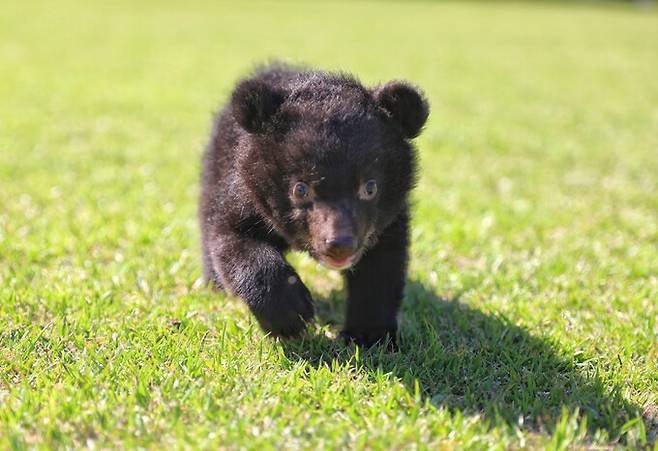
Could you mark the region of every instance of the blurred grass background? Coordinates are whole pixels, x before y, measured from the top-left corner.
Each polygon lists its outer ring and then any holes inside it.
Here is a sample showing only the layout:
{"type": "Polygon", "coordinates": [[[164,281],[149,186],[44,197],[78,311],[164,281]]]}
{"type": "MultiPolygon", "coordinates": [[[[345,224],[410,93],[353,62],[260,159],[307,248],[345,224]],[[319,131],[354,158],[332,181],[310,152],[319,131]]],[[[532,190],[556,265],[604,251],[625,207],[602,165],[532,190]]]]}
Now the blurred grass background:
{"type": "Polygon", "coordinates": [[[360,2],[350,3],[82,2],[9,1],[0,10],[0,446],[117,446],[370,447],[472,447],[650,446],[656,440],[658,417],[658,176],[658,13],[626,3],[530,2],[360,2]],[[430,120],[418,143],[422,160],[421,182],[414,196],[415,214],[409,291],[401,319],[404,344],[401,354],[362,353],[331,343],[343,306],[339,278],[302,255],[292,257],[321,304],[318,324],[302,342],[280,343],[265,339],[240,303],[201,287],[196,210],[199,157],[209,130],[210,115],[228,95],[234,82],[255,64],[272,57],[355,73],[369,85],[399,77],[411,80],[425,90],[433,107],[430,120]]]}

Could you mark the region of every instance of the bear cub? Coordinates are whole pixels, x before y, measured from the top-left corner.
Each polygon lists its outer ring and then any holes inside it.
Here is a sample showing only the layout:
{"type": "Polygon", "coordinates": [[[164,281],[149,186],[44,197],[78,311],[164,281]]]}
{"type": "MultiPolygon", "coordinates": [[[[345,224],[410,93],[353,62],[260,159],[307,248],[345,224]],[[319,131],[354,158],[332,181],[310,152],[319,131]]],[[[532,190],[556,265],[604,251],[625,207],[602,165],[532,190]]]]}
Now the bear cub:
{"type": "Polygon", "coordinates": [[[406,82],[394,81],[368,89],[351,75],[272,64],[260,69],[237,84],[228,103],[216,116],[211,136],[204,155],[199,212],[205,278],[219,289],[226,289],[244,300],[264,330],[275,336],[292,337],[300,334],[314,314],[313,301],[309,291],[283,255],[289,249],[305,251],[325,266],[341,271],[346,281],[347,299],[346,321],[340,337],[368,347],[389,335],[393,341],[397,328],[397,313],[403,296],[406,274],[409,239],[409,193],[415,183],[417,159],[411,140],[419,135],[429,113],[428,102],[419,90],[406,82]]]}

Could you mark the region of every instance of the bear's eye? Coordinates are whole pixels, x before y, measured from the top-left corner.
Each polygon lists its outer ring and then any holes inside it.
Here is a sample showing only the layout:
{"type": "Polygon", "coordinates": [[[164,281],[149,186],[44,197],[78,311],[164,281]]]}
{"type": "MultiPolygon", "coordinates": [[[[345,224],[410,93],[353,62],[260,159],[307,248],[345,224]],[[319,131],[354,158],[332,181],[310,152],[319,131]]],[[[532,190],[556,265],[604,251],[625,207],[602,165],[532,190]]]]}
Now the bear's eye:
{"type": "Polygon", "coordinates": [[[306,199],[309,195],[310,190],[308,185],[306,183],[302,182],[298,182],[294,185],[293,190],[293,196],[297,199],[301,200],[306,199]]]}
{"type": "Polygon", "coordinates": [[[377,192],[377,182],[373,179],[371,179],[361,185],[359,192],[359,197],[363,200],[370,200],[374,198],[377,192]]]}

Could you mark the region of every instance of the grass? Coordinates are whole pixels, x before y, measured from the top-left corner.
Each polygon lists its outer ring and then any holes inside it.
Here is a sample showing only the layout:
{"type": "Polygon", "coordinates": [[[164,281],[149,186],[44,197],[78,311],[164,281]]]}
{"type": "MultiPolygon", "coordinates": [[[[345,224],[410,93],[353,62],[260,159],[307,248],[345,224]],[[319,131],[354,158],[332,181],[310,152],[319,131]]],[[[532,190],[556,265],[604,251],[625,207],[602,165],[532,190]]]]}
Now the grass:
{"type": "Polygon", "coordinates": [[[241,5],[187,2],[4,2],[0,17],[0,448],[100,447],[369,448],[494,448],[653,447],[658,427],[658,14],[628,5],[557,3],[252,3],[241,5]],[[414,196],[415,213],[409,285],[401,318],[401,353],[346,348],[331,341],[341,320],[343,304],[339,277],[300,255],[291,256],[320,304],[318,323],[302,341],[278,342],[265,337],[238,300],[208,291],[200,282],[196,203],[200,153],[209,128],[210,114],[252,64],[274,56],[357,73],[368,83],[406,77],[426,89],[434,111],[419,144],[423,175],[414,196]]]}

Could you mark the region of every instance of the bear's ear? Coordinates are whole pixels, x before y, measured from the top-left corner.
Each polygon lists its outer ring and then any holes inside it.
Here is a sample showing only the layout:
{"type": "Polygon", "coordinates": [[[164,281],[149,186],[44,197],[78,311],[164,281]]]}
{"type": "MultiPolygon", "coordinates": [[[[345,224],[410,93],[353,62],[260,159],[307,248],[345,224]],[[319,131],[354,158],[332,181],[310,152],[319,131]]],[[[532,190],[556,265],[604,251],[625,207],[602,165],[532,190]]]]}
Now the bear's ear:
{"type": "Polygon", "coordinates": [[[263,133],[275,114],[278,110],[285,99],[282,93],[277,92],[261,80],[248,79],[240,82],[233,92],[231,101],[233,114],[236,121],[247,131],[251,133],[258,134],[263,133]]]}
{"type": "Polygon", "coordinates": [[[429,104],[421,91],[405,82],[397,81],[393,81],[374,89],[373,96],[380,109],[397,125],[405,138],[410,139],[418,136],[429,115],[429,104]]]}

